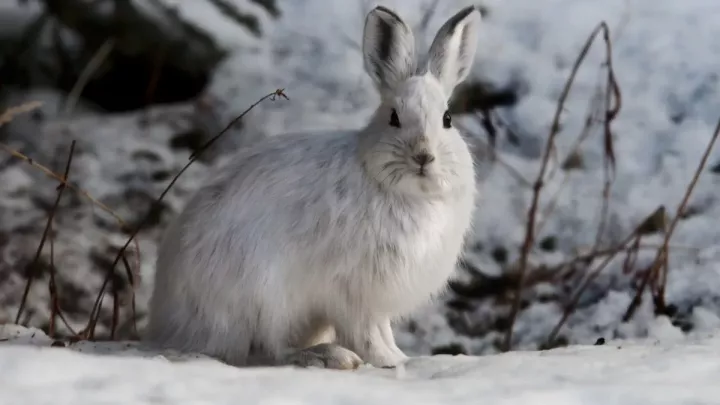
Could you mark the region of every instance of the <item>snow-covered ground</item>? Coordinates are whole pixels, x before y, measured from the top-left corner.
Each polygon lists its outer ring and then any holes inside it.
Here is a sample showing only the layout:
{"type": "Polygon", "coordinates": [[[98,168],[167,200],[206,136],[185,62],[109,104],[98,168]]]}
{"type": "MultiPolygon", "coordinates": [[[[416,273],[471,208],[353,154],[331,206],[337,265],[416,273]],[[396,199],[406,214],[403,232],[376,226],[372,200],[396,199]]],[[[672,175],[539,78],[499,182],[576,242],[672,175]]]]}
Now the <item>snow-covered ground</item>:
{"type": "MultiPolygon", "coordinates": [[[[480,194],[474,237],[468,243],[467,260],[491,282],[508,273],[517,257],[524,233],[531,188],[517,176],[533,182],[559,95],[581,46],[600,20],[610,25],[615,72],[622,92],[622,110],[612,125],[617,167],[611,194],[604,245],[616,244],[661,204],[673,215],[720,117],[720,2],[713,0],[487,0],[482,3],[488,11],[481,29],[476,65],[471,80],[483,80],[499,88],[517,89],[519,103],[496,112],[505,125],[498,140],[499,164],[491,165],[479,154],[480,194]]],[[[197,0],[163,0],[178,5],[182,14],[209,29],[233,51],[217,72],[205,96],[223,107],[216,111],[219,128],[261,96],[284,87],[291,100],[262,104],[243,121],[243,131],[228,135],[225,142],[235,145],[279,132],[361,126],[378,100],[362,68],[359,46],[364,15],[377,1],[278,0],[281,16],[277,21],[262,20],[264,35],[256,39],[197,0]]],[[[468,360],[471,370],[454,380],[395,382],[387,392],[389,398],[452,399],[454,389],[471,391],[477,402],[502,392],[515,403],[591,401],[635,398],[627,403],[691,403],[690,397],[672,397],[687,391],[701,395],[703,384],[717,377],[708,358],[713,346],[636,347],[630,356],[624,347],[578,348],[535,354],[516,354],[468,360]]],[[[634,294],[634,273],[648,266],[656,249],[642,249],[630,274],[622,273],[622,256],[613,261],[587,291],[559,335],[570,344],[593,344],[598,337],[626,339],[649,337],[682,342],[683,331],[706,332],[720,328],[720,193],[718,173],[706,167],[689,205],[693,213],[679,223],[671,242],[667,300],[675,308],[670,317],[656,318],[648,295],[630,322],[620,321],[634,294]]],[[[543,226],[536,240],[549,242],[536,248],[531,257],[533,268],[563,263],[594,244],[598,227],[603,183],[603,145],[598,125],[580,148],[582,169],[555,172],[541,197],[541,213],[558,196],[553,214],[538,217],[543,226]]],[[[425,355],[442,345],[455,344],[469,354],[495,354],[506,324],[509,301],[502,290],[490,296],[458,298],[452,295],[420,311],[397,328],[399,343],[408,353],[425,355]]],[[[563,313],[563,306],[587,269],[583,267],[569,279],[548,278],[531,286],[516,325],[515,349],[535,349],[544,341],[563,313]]],[[[581,132],[590,103],[604,84],[604,46],[599,36],[580,71],[562,116],[562,130],[556,140],[558,161],[564,161],[581,132]]],[[[291,392],[309,384],[310,375],[288,370],[272,376],[222,368],[218,381],[229,375],[249,384],[238,384],[216,395],[240,395],[279,382],[291,392]]],[[[370,386],[389,384],[379,371],[361,372],[362,377],[335,374],[322,381],[327,390],[314,399],[330,401],[327,392],[343,393],[350,379],[370,386]]],[[[116,361],[148,363],[148,378],[161,396],[174,373],[204,373],[188,365],[174,372],[169,364],[134,359],[116,361]]],[[[442,21],[471,0],[440,1],[418,43],[425,47],[442,21]]],[[[430,0],[383,0],[414,26],[418,26],[430,0]]],[[[107,154],[104,167],[134,167],[125,154],[107,154]]],[[[88,358],[78,357],[78,369],[111,374],[88,358]]],[[[41,367],[46,351],[30,353],[21,367],[41,367]]],[[[146,240],[143,275],[152,275],[152,241],[146,240]]],[[[92,174],[95,194],[117,173],[92,174]]],[[[476,130],[476,142],[487,140],[474,118],[466,117],[462,123],[476,130]]],[[[643,244],[653,247],[663,239],[660,232],[643,237],[643,244]]],[[[173,155],[165,169],[174,171],[185,156],[173,155]]],[[[421,370],[425,361],[440,368],[445,359],[411,361],[421,370]]],[[[21,355],[3,348],[3,362],[21,355]]],[[[203,380],[202,389],[212,391],[218,382],[203,380]]],[[[709,167],[720,163],[720,153],[712,152],[709,167]]],[[[252,11],[252,1],[233,0],[252,11]]],[[[363,389],[359,396],[376,396],[372,389],[363,389]]],[[[61,376],[81,377],[71,370],[61,376]]],[[[473,279],[461,271],[461,280],[473,279]]],[[[68,354],[47,352],[64,358],[68,354]]]]}
{"type": "Polygon", "coordinates": [[[48,347],[51,341],[38,330],[6,330],[5,336],[20,332],[20,337],[0,346],[0,402],[4,404],[55,405],[86,403],[134,405],[151,404],[208,404],[317,405],[384,404],[589,405],[632,405],[643,404],[694,405],[717,404],[720,392],[717,382],[720,377],[720,336],[708,334],[675,342],[634,341],[608,342],[602,346],[578,346],[542,352],[517,352],[479,357],[464,356],[413,357],[393,371],[364,366],[354,371],[332,371],[315,369],[271,368],[237,369],[204,357],[182,356],[144,350],[131,343],[79,343],[70,348],[48,347]]]}
{"type": "MultiPolygon", "coordinates": [[[[480,357],[417,357],[395,370],[360,369],[354,372],[284,369],[235,369],[198,355],[151,352],[131,342],[77,343],[67,348],[49,347],[52,341],[39,332],[0,326],[0,360],[0,403],[47,404],[93,403],[122,404],[165,403],[353,404],[368,403],[461,404],[716,404],[720,395],[720,247],[720,189],[718,181],[720,154],[714,150],[690,202],[692,214],[680,222],[672,239],[666,301],[674,307],[669,316],[656,317],[648,294],[632,319],[624,324],[621,319],[633,296],[637,271],[648,265],[663,234],[647,234],[632,272],[622,273],[623,256],[614,259],[587,291],[559,336],[572,347],[534,353],[563,314],[563,306],[589,267],[581,267],[569,277],[547,277],[529,287],[515,327],[514,353],[496,354],[506,328],[510,287],[479,296],[449,295],[418,312],[395,328],[399,345],[409,353],[424,356],[445,345],[480,357]],[[609,340],[604,346],[590,346],[601,336],[609,340]]],[[[601,19],[610,25],[615,72],[622,91],[622,108],[612,127],[617,164],[603,245],[612,247],[662,204],[672,216],[720,117],[720,2],[715,0],[487,0],[473,80],[517,91],[518,104],[495,111],[502,126],[497,146],[501,163],[489,164],[484,154],[478,154],[480,195],[474,234],[468,245],[467,260],[482,276],[458,273],[462,285],[479,280],[496,283],[510,273],[523,239],[531,188],[559,95],[582,44],[601,19]]],[[[359,46],[364,15],[377,1],[278,0],[281,17],[272,21],[250,0],[232,0],[259,17],[264,34],[257,39],[199,0],[161,0],[178,5],[181,14],[208,29],[233,51],[216,73],[205,97],[220,108],[213,111],[219,128],[261,96],[283,87],[292,100],[262,104],[224,142],[233,146],[279,132],[361,126],[378,100],[362,68],[359,46]]],[[[142,180],[153,172],[165,179],[186,161],[188,151],[169,148],[176,134],[191,131],[189,113],[179,110],[158,118],[125,115],[98,123],[97,117],[42,125],[43,134],[78,134],[77,178],[90,193],[128,211],[127,191],[139,188],[153,195],[163,188],[160,180],[142,180]],[[144,168],[132,158],[155,157],[144,168]]],[[[579,149],[581,169],[553,173],[541,197],[541,212],[558,196],[552,215],[538,217],[542,224],[531,259],[533,269],[564,263],[594,244],[598,227],[603,181],[603,145],[598,125],[579,149]]],[[[123,239],[74,199],[59,220],[58,251],[68,248],[58,267],[73,282],[101,282],[98,255],[123,239]]],[[[1,158],[0,177],[7,180],[0,189],[0,217],[31,231],[11,241],[31,253],[39,237],[47,204],[32,205],[54,197],[53,187],[37,187],[41,176],[26,166],[6,164],[1,158]]],[[[558,161],[563,162],[580,135],[590,103],[604,85],[604,46],[599,36],[580,71],[562,115],[562,130],[556,141],[558,161]]],[[[167,212],[142,240],[144,284],[151,282],[155,236],[207,168],[198,163],[168,201],[167,212]]],[[[471,0],[440,1],[418,43],[425,46],[444,19],[471,0]]],[[[431,0],[383,0],[414,26],[418,26],[431,0]]],[[[47,285],[38,281],[31,294],[36,314],[46,316],[47,285]]],[[[62,167],[64,154],[39,141],[38,149],[53,167],[62,167]]],[[[488,138],[471,116],[461,122],[474,132],[479,145],[488,138]]],[[[85,288],[80,299],[71,298],[69,303],[90,303],[95,296],[85,288]]],[[[14,278],[1,291],[19,291],[20,279],[14,278]]],[[[18,251],[13,248],[5,259],[12,266],[18,251]]]]}

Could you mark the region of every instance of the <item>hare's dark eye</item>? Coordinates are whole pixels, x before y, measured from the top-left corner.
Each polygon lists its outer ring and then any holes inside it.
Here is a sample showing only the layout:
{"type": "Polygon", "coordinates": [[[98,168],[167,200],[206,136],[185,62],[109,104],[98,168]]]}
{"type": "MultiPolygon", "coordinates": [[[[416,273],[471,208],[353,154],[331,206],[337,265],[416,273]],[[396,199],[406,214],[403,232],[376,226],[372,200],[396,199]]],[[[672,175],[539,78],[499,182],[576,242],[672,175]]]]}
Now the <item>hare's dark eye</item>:
{"type": "Polygon", "coordinates": [[[449,112],[449,111],[446,110],[443,116],[443,124],[444,128],[448,129],[451,128],[452,124],[451,116],[449,112]]]}
{"type": "Polygon", "coordinates": [[[395,109],[392,109],[389,125],[398,128],[401,126],[398,115],[395,109]]]}

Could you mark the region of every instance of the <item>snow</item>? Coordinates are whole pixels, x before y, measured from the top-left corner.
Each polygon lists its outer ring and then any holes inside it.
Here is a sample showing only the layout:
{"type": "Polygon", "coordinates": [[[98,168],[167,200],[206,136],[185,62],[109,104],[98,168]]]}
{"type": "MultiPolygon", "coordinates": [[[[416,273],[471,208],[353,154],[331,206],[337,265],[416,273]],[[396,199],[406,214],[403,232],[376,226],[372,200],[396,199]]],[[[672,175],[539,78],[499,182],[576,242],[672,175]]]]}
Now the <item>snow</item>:
{"type": "MultiPolygon", "coordinates": [[[[677,310],[669,316],[656,316],[647,293],[635,316],[626,324],[620,321],[634,295],[634,275],[622,273],[622,257],[615,258],[589,288],[559,334],[573,347],[538,353],[525,352],[542,344],[563,313],[563,306],[587,269],[563,281],[548,279],[528,287],[528,305],[518,314],[513,353],[496,355],[509,308],[503,290],[490,297],[459,297],[454,293],[420,310],[396,328],[398,344],[411,355],[427,355],[440,346],[458,344],[468,353],[487,357],[417,357],[404,366],[404,379],[382,369],[343,373],[289,370],[236,370],[213,363],[191,362],[178,365],[144,358],[95,358],[58,349],[1,348],[2,389],[59,403],[77,395],[120,401],[218,402],[311,403],[409,402],[426,403],[587,403],[711,403],[720,393],[713,388],[719,368],[711,361],[717,354],[720,319],[720,203],[719,177],[706,168],[689,203],[695,214],[680,221],[672,239],[666,300],[677,310]],[[93,382],[57,395],[35,384],[58,384],[57,390],[87,377],[93,382]],[[63,372],[49,380],[20,378],[37,372],[47,376],[56,364],[63,364],[63,372]],[[586,347],[601,336],[610,341],[605,347],[586,347]],[[462,309],[447,304],[460,300],[462,309]]],[[[673,216],[719,118],[720,4],[717,0],[514,0],[484,0],[488,12],[481,29],[476,64],[470,80],[488,82],[499,88],[517,88],[519,103],[496,111],[504,126],[497,141],[500,163],[490,164],[479,155],[479,199],[473,236],[468,242],[467,261],[490,282],[510,274],[523,239],[531,189],[558,98],[581,46],[602,19],[611,29],[614,68],[622,91],[622,110],[612,126],[617,163],[604,242],[605,247],[619,242],[661,204],[673,216]],[[505,165],[527,181],[520,181],[505,165]]],[[[291,100],[262,104],[222,141],[231,149],[265,136],[288,131],[359,127],[372,112],[378,98],[362,68],[359,46],[364,15],[377,1],[279,0],[280,19],[270,20],[252,1],[236,0],[235,4],[260,18],[263,34],[259,39],[223,17],[214,8],[196,0],[162,0],[177,5],[180,14],[210,30],[231,52],[216,72],[205,97],[218,106],[210,120],[220,128],[264,94],[283,87],[291,100]]],[[[558,196],[553,214],[539,217],[542,227],[536,240],[555,239],[555,249],[535,248],[529,261],[537,267],[562,264],[593,245],[597,233],[603,183],[603,143],[597,127],[580,147],[583,169],[566,172],[553,168],[541,198],[541,212],[558,196]]],[[[598,36],[579,73],[561,117],[562,130],[556,140],[558,161],[562,162],[580,135],[590,103],[604,84],[604,44],[598,36]]],[[[419,43],[426,46],[441,22],[471,0],[440,1],[419,43]]],[[[420,22],[429,0],[383,0],[415,27],[420,22]]],[[[645,235],[634,272],[649,265],[663,234],[645,235]]],[[[143,240],[144,280],[151,281],[154,244],[143,240]]],[[[88,169],[89,192],[110,193],[105,178],[88,169]]],[[[476,132],[473,140],[481,144],[488,138],[471,115],[457,121],[476,132]]],[[[113,178],[112,168],[132,165],[102,151],[113,164],[103,176],[113,178]]],[[[159,154],[174,167],[187,156],[159,154]]],[[[460,271],[457,278],[465,282],[478,278],[460,271]]],[[[711,153],[710,167],[720,162],[717,149],[711,153]]],[[[178,210],[183,194],[172,199],[172,210],[178,210]]],[[[159,146],[167,143],[167,134],[160,134],[159,146]]],[[[29,188],[13,174],[17,187],[29,188]]]]}
{"type": "MultiPolygon", "coordinates": [[[[257,37],[245,27],[227,17],[209,1],[183,0],[163,0],[162,3],[177,10],[183,19],[208,31],[217,40],[227,46],[235,48],[250,44],[256,41],[257,37]]],[[[256,19],[260,27],[261,35],[269,29],[268,25],[273,18],[257,3],[249,0],[234,0],[226,3],[234,5],[237,10],[256,19]]]]}
{"type": "Polygon", "coordinates": [[[118,342],[78,343],[67,348],[48,347],[50,340],[37,330],[0,329],[0,336],[20,336],[0,345],[0,390],[3,403],[42,404],[58,405],[84,403],[125,404],[271,404],[275,405],[330,404],[454,404],[525,405],[552,404],[556,405],[715,404],[720,393],[717,380],[720,376],[720,364],[715,360],[720,353],[720,335],[706,334],[676,342],[639,341],[609,342],[602,346],[578,346],[541,352],[517,352],[479,357],[465,356],[413,357],[393,371],[364,366],[354,371],[340,371],[289,368],[235,368],[205,357],[175,356],[118,342]]]}

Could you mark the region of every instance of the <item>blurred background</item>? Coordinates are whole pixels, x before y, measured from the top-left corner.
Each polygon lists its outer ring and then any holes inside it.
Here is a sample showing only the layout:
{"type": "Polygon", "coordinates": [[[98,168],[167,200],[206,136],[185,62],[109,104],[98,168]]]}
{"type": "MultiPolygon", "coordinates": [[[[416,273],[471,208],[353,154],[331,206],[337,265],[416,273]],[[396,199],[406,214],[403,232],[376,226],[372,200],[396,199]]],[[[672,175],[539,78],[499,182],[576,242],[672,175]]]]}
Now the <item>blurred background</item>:
{"type": "Polygon", "coordinates": [[[452,111],[475,156],[480,194],[473,232],[449,289],[441,298],[395,325],[400,347],[412,354],[451,353],[483,354],[515,349],[537,349],[636,337],[675,338],[720,327],[720,294],[718,180],[720,156],[712,149],[705,165],[699,167],[720,114],[717,67],[720,63],[720,2],[708,0],[594,0],[156,0],[0,0],[0,115],[0,172],[0,323],[20,322],[59,337],[134,339],[143,331],[158,236],[212,167],[237,148],[284,131],[362,127],[379,99],[362,67],[361,38],[364,15],[378,3],[393,8],[414,28],[419,51],[424,52],[441,24],[464,5],[477,4],[484,16],[473,73],[449,100],[452,111]],[[160,203],[154,203],[195,151],[258,99],[281,88],[290,99],[266,100],[245,116],[180,177],[160,203]],[[58,181],[64,174],[74,141],[67,188],[57,204],[58,181]],[[677,211],[696,171],[702,175],[682,211],[677,211]],[[119,263],[113,263],[133,231],[143,226],[119,263]],[[528,215],[535,196],[537,210],[528,215]]]}

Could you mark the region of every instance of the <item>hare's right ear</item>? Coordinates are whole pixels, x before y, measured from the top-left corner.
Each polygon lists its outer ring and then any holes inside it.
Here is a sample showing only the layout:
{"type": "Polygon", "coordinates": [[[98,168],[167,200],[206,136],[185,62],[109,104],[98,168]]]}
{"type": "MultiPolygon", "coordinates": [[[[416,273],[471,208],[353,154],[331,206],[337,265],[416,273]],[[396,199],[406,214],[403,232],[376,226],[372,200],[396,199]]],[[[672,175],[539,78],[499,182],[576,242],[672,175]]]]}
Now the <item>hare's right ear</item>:
{"type": "Polygon", "coordinates": [[[399,83],[413,75],[416,69],[415,42],[411,28],[394,12],[384,6],[377,6],[368,13],[365,22],[362,47],[365,69],[381,92],[394,89],[399,83]]]}
{"type": "Polygon", "coordinates": [[[456,85],[464,80],[468,75],[475,55],[477,44],[477,31],[481,18],[481,14],[475,6],[468,6],[461,10],[444,23],[438,32],[430,47],[427,68],[442,84],[447,94],[451,94],[456,85]]]}

